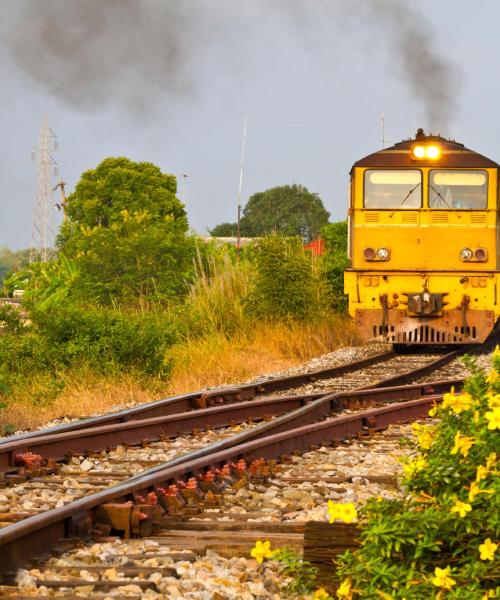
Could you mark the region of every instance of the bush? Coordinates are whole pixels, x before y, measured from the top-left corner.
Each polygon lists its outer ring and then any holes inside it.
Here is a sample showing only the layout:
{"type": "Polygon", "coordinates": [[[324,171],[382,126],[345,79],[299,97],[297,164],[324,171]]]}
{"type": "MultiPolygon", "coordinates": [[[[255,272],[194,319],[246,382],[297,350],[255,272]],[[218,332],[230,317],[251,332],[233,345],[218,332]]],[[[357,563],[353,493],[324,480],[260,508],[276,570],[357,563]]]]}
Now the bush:
{"type": "Polygon", "coordinates": [[[332,307],[336,310],[343,311],[347,308],[347,298],[344,294],[344,271],[349,265],[349,261],[347,255],[347,221],[331,223],[323,227],[321,235],[325,242],[326,248],[326,252],[322,258],[322,267],[329,289],[332,307]]]}
{"type": "Polygon", "coordinates": [[[171,367],[163,361],[166,350],[175,340],[175,333],[169,320],[163,314],[154,312],[134,313],[124,313],[114,310],[106,310],[94,308],[83,309],[77,306],[68,305],[60,308],[43,311],[32,310],[32,319],[37,332],[44,340],[48,347],[52,348],[51,357],[56,367],[68,367],[83,362],[93,365],[97,371],[103,371],[115,367],[119,369],[132,368],[149,375],[166,378],[171,367]]]}
{"type": "Polygon", "coordinates": [[[371,500],[362,511],[361,548],[353,553],[346,553],[340,560],[339,575],[344,579],[341,589],[343,598],[373,598],[410,600],[451,599],[483,600],[498,596],[499,562],[497,546],[500,535],[500,481],[497,470],[498,432],[500,428],[500,352],[497,347],[493,357],[494,368],[487,376],[469,359],[473,375],[467,380],[462,394],[446,394],[443,403],[430,412],[439,419],[436,425],[414,425],[414,431],[418,440],[412,458],[406,460],[404,485],[409,495],[402,501],[371,500]]]}
{"type": "Polygon", "coordinates": [[[325,307],[326,289],[310,254],[304,251],[300,238],[286,238],[275,233],[260,240],[256,248],[253,269],[251,289],[246,302],[247,313],[260,319],[279,320],[289,319],[303,321],[319,317],[325,307]]]}
{"type": "Polygon", "coordinates": [[[0,382],[10,391],[12,387],[42,377],[48,378],[43,387],[50,391],[49,396],[56,396],[62,385],[61,378],[65,371],[91,368],[95,373],[108,374],[114,371],[132,371],[155,378],[166,379],[171,371],[171,363],[165,360],[166,350],[176,341],[176,332],[169,318],[161,313],[122,313],[110,309],[84,308],[72,304],[48,310],[33,309],[31,313],[32,324],[24,327],[20,322],[19,316],[4,310],[0,317],[6,325],[5,333],[0,338],[0,382]]]}

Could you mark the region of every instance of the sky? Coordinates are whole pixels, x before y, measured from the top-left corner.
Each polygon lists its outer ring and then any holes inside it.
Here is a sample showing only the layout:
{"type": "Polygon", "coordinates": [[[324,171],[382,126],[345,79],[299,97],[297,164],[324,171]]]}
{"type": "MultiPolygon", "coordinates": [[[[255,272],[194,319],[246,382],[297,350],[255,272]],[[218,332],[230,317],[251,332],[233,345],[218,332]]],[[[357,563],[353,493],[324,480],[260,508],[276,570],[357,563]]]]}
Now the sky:
{"type": "Polygon", "coordinates": [[[242,202],[257,192],[279,185],[298,183],[319,194],[333,220],[345,219],[349,170],[354,161],[382,147],[381,117],[384,113],[386,138],[393,143],[412,136],[418,127],[448,136],[495,160],[500,160],[499,79],[498,75],[500,4],[497,0],[439,0],[163,0],[0,0],[0,181],[0,245],[16,249],[30,247],[37,167],[30,159],[44,115],[59,139],[59,149],[55,154],[60,174],[71,193],[81,174],[109,156],[125,156],[138,161],[149,161],[178,176],[180,196],[184,173],[186,177],[185,201],[191,228],[202,234],[219,222],[235,221],[244,116],[248,119],[242,202]],[[409,32],[416,33],[411,46],[406,45],[409,32]]]}

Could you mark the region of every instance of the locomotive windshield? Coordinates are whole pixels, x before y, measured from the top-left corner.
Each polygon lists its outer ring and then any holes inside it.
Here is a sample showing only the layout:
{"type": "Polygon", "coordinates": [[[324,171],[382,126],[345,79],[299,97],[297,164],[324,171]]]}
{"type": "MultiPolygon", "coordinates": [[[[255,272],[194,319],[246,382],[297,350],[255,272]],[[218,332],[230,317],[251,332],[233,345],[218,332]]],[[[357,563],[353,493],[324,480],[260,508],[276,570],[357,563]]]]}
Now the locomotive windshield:
{"type": "Polygon", "coordinates": [[[379,209],[397,209],[420,208],[422,203],[422,173],[418,170],[366,170],[364,177],[364,204],[365,208],[379,209]]]}
{"type": "Polygon", "coordinates": [[[439,209],[485,209],[487,206],[487,172],[478,170],[434,170],[430,172],[429,187],[429,207],[439,209]]]}

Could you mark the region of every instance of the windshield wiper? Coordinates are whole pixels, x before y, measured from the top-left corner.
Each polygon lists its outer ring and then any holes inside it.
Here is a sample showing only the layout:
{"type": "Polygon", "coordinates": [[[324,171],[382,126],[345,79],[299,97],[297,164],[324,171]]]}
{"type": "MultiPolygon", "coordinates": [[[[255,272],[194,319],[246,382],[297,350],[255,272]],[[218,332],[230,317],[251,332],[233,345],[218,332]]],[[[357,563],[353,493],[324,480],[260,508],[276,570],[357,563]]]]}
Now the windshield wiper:
{"type": "Polygon", "coordinates": [[[454,210],[452,205],[446,200],[436,188],[430,184],[429,185],[429,186],[443,201],[451,210],[454,210]]]}
{"type": "Polygon", "coordinates": [[[412,193],[417,189],[420,184],[420,183],[421,182],[417,183],[415,187],[411,189],[401,201],[399,205],[395,208],[393,212],[391,213],[390,218],[392,218],[392,217],[396,211],[397,210],[403,206],[403,205],[412,193]]]}

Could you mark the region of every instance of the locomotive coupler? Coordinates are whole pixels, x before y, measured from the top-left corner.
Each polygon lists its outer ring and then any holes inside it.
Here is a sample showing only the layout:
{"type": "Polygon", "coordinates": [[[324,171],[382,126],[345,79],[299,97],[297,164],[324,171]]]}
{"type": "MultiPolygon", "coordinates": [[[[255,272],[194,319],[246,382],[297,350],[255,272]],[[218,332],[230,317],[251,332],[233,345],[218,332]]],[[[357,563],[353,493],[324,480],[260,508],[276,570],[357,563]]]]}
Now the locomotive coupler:
{"type": "Polygon", "coordinates": [[[438,313],[443,309],[443,294],[431,293],[426,290],[420,293],[407,293],[408,301],[408,312],[418,315],[430,315],[438,313]]]}

